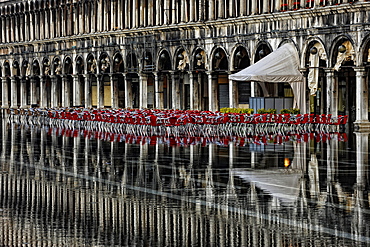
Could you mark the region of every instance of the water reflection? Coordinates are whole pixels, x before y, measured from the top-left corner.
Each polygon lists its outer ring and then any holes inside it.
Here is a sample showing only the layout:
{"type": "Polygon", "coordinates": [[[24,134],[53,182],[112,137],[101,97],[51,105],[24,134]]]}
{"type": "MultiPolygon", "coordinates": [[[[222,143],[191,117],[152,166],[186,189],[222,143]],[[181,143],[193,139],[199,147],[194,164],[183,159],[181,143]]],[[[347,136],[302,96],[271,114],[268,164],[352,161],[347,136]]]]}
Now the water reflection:
{"type": "Polygon", "coordinates": [[[370,243],[369,230],[368,155],[368,133],[357,133],[347,139],[342,135],[318,135],[299,138],[295,137],[283,142],[267,141],[266,145],[254,141],[240,143],[238,138],[225,143],[207,141],[194,145],[172,145],[168,142],[128,141],[115,138],[101,138],[105,133],[89,133],[61,134],[67,131],[43,127],[9,124],[3,117],[1,129],[0,221],[0,245],[5,246],[27,245],[32,246],[207,246],[366,246],[370,243]]]}

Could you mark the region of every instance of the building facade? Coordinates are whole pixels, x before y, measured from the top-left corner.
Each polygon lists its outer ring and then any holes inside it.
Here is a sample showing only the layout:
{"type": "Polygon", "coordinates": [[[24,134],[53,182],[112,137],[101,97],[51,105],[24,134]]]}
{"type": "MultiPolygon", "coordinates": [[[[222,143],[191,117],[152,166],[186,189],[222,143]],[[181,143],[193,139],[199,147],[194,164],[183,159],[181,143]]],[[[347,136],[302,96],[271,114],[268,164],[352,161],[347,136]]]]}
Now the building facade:
{"type": "Polygon", "coordinates": [[[306,80],[303,82],[307,96],[307,111],[316,113],[345,114],[360,127],[368,126],[370,47],[370,3],[364,0],[353,1],[339,0],[312,0],[302,1],[280,0],[233,1],[229,0],[124,0],[106,1],[84,0],[14,1],[0,1],[0,75],[2,79],[1,95],[1,107],[6,108],[82,106],[86,107],[198,109],[215,111],[223,107],[248,107],[252,97],[292,97],[290,85],[250,82],[230,81],[227,76],[253,64],[288,41],[295,45],[300,59],[300,69],[306,80]]]}

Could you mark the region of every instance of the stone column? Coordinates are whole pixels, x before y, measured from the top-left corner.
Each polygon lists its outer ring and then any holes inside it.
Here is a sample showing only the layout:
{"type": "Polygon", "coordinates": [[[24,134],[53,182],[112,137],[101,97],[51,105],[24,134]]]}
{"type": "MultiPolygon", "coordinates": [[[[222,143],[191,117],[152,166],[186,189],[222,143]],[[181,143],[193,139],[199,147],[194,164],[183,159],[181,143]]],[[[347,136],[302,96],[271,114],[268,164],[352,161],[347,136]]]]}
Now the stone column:
{"type": "Polygon", "coordinates": [[[53,20],[56,19],[56,15],[55,17],[54,14],[56,12],[53,12],[54,8],[52,9],[50,9],[49,12],[49,20],[46,22],[49,22],[49,26],[50,32],[49,37],[55,37],[55,26],[53,20]]]}
{"type": "Polygon", "coordinates": [[[126,74],[124,79],[125,83],[125,107],[128,108],[133,108],[133,102],[132,87],[132,83],[131,79],[128,78],[126,74]]]}
{"type": "Polygon", "coordinates": [[[329,114],[332,114],[333,117],[336,117],[338,114],[338,83],[335,78],[334,75],[334,70],[329,68],[330,69],[325,69],[326,76],[327,80],[327,111],[325,111],[329,114]]]}
{"type": "Polygon", "coordinates": [[[118,102],[119,95],[118,84],[118,79],[117,75],[113,74],[110,74],[111,88],[111,107],[114,108],[118,108],[119,103],[118,102]]]}
{"type": "Polygon", "coordinates": [[[199,107],[200,104],[199,99],[199,84],[198,80],[194,80],[194,76],[193,72],[189,71],[188,74],[189,72],[190,90],[190,109],[195,110],[200,110],[199,107]]]}
{"type": "Polygon", "coordinates": [[[84,74],[84,84],[85,102],[85,107],[87,108],[91,108],[92,106],[91,83],[91,77],[94,75],[90,74],[84,74]]]}
{"type": "Polygon", "coordinates": [[[208,86],[209,104],[209,110],[212,111],[216,111],[218,108],[217,91],[217,81],[213,79],[213,77],[212,72],[207,72],[208,76],[208,86]]]}
{"type": "Polygon", "coordinates": [[[159,79],[159,76],[157,72],[155,74],[154,72],[155,84],[155,108],[159,109],[163,109],[164,107],[164,96],[163,81],[159,79]]]}
{"type": "Polygon", "coordinates": [[[63,75],[62,78],[62,106],[65,107],[69,107],[70,105],[70,90],[68,81],[68,77],[65,75],[63,75]]]}
{"type": "Polygon", "coordinates": [[[81,105],[81,83],[79,79],[79,75],[77,74],[72,76],[73,80],[73,96],[72,94],[73,100],[73,104],[74,106],[81,105]]]}
{"type": "Polygon", "coordinates": [[[209,13],[208,18],[209,20],[213,20],[215,18],[214,14],[215,10],[215,3],[214,1],[216,0],[211,0],[207,1],[209,2],[209,11],[208,15],[209,13]]]}
{"type": "Polygon", "coordinates": [[[270,12],[269,9],[269,1],[267,0],[263,0],[263,13],[269,13],[270,12]]]}
{"type": "Polygon", "coordinates": [[[97,19],[97,29],[96,31],[98,32],[103,31],[102,25],[103,25],[102,21],[104,17],[103,18],[103,14],[102,10],[103,12],[102,5],[106,2],[102,1],[97,1],[97,13],[96,13],[98,18],[97,19]]]}
{"type": "Polygon", "coordinates": [[[180,89],[178,77],[175,73],[176,72],[171,72],[171,82],[172,88],[171,86],[172,92],[172,109],[180,109],[180,89]]]}
{"type": "Polygon", "coordinates": [[[354,69],[356,73],[356,119],[355,123],[369,123],[368,114],[369,109],[368,104],[368,99],[369,95],[368,88],[368,83],[366,79],[367,73],[366,68],[364,67],[355,67],[354,69]]]}
{"type": "Polygon", "coordinates": [[[97,108],[103,108],[104,106],[104,86],[103,75],[97,75],[97,98],[98,96],[97,104],[97,108]]]}
{"type": "Polygon", "coordinates": [[[229,100],[230,108],[237,108],[239,104],[238,99],[238,85],[237,81],[231,80],[229,80],[229,100]]]}
{"type": "Polygon", "coordinates": [[[36,82],[36,78],[37,77],[34,76],[30,77],[30,101],[31,105],[36,105],[37,103],[37,93],[36,82]]]}
{"type": "Polygon", "coordinates": [[[59,105],[59,101],[58,97],[59,93],[57,90],[57,81],[58,79],[56,75],[50,75],[51,85],[51,101],[50,106],[53,107],[58,107],[59,105]]]}
{"type": "Polygon", "coordinates": [[[40,102],[39,106],[40,108],[44,108],[47,107],[47,97],[46,82],[46,78],[43,76],[38,77],[40,78],[40,102]]]}
{"type": "MultiPolygon", "coordinates": [[[[186,7],[187,3],[184,1],[186,0],[181,0],[181,22],[187,22],[188,20],[187,5],[186,7]]],[[[190,2],[192,2],[191,0],[190,2]]]]}
{"type": "MultiPolygon", "coordinates": [[[[275,7],[274,12],[276,12],[280,11],[281,7],[281,0],[276,0],[275,3],[275,7]]],[[[304,0],[303,2],[305,2],[304,0]]]]}
{"type": "Polygon", "coordinates": [[[171,1],[171,6],[170,10],[172,13],[172,20],[170,20],[170,23],[173,24],[178,23],[177,16],[176,12],[178,11],[176,4],[177,4],[177,1],[171,1]]]}
{"type": "Polygon", "coordinates": [[[218,0],[218,7],[219,5],[218,9],[219,7],[218,12],[218,16],[215,17],[218,18],[225,18],[225,1],[223,0],[218,0]]]}
{"type": "Polygon", "coordinates": [[[10,108],[18,108],[18,104],[17,91],[18,93],[17,84],[16,77],[14,76],[12,77],[11,78],[11,103],[10,101],[11,105],[10,108]]]}
{"type": "Polygon", "coordinates": [[[0,107],[5,108],[9,108],[8,95],[8,88],[7,77],[2,77],[2,106],[0,107]]]}
{"type": "Polygon", "coordinates": [[[250,12],[251,15],[253,15],[257,13],[257,1],[250,1],[252,2],[250,12]]]}
{"type": "Polygon", "coordinates": [[[187,21],[191,22],[195,21],[195,2],[196,1],[192,0],[190,2],[190,7],[189,20],[187,21]]]}
{"type": "Polygon", "coordinates": [[[139,77],[139,92],[140,90],[139,99],[139,108],[143,109],[146,108],[147,108],[147,75],[145,74],[140,74],[139,77]]]}
{"type": "Polygon", "coordinates": [[[22,78],[20,88],[20,98],[21,96],[20,103],[21,103],[20,108],[27,108],[27,90],[26,86],[27,80],[24,76],[24,78],[22,78]]]}

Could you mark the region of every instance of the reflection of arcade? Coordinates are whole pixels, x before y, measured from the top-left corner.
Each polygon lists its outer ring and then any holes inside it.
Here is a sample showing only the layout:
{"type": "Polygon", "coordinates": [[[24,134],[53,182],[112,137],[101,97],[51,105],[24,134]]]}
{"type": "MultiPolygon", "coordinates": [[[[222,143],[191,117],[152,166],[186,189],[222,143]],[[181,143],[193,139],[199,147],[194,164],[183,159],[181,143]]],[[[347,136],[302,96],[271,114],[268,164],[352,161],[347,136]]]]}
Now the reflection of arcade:
{"type": "Polygon", "coordinates": [[[263,171],[252,167],[254,157],[248,148],[234,145],[220,146],[210,143],[206,146],[192,145],[186,149],[178,146],[152,145],[147,142],[137,145],[119,142],[108,142],[81,135],[81,131],[64,130],[64,135],[47,135],[50,130],[53,134],[58,129],[14,126],[9,130],[5,120],[2,126],[2,132],[0,187],[0,208],[15,210],[20,217],[12,227],[0,227],[0,231],[10,244],[17,245],[18,241],[32,242],[34,231],[25,231],[21,240],[14,237],[14,231],[19,230],[24,218],[28,219],[26,227],[41,229],[54,239],[63,238],[63,243],[78,243],[87,239],[96,245],[102,245],[102,241],[110,239],[117,245],[124,245],[150,236],[148,244],[166,243],[167,239],[181,243],[186,240],[190,245],[206,245],[211,242],[218,246],[226,246],[236,233],[240,236],[232,241],[238,246],[272,246],[277,242],[281,246],[288,242],[297,245],[303,241],[309,246],[319,242],[329,244],[340,242],[348,246],[358,246],[358,241],[368,241],[366,230],[368,186],[367,175],[367,163],[368,135],[360,134],[355,136],[359,147],[356,151],[357,159],[356,187],[354,191],[346,191],[336,178],[342,164],[338,160],[338,139],[329,137],[324,144],[327,148],[327,156],[320,159],[321,172],[314,164],[314,158],[308,163],[309,144],[303,141],[294,143],[293,159],[287,168],[280,168],[285,176],[267,175],[270,180],[261,180],[261,175],[255,176],[252,182],[239,178],[238,167],[251,166],[250,172],[260,173],[274,170],[271,163],[269,170],[263,171]],[[291,184],[274,182],[292,176],[291,184]],[[314,174],[327,171],[327,178],[314,174]],[[79,234],[78,227],[83,229],[83,238],[79,234]],[[330,226],[320,220],[330,220],[330,226]],[[336,231],[324,231],[332,226],[336,231]],[[344,206],[348,210],[336,210],[344,206]],[[285,186],[285,190],[276,190],[285,186]],[[32,222],[38,222],[36,227],[32,222]]]}

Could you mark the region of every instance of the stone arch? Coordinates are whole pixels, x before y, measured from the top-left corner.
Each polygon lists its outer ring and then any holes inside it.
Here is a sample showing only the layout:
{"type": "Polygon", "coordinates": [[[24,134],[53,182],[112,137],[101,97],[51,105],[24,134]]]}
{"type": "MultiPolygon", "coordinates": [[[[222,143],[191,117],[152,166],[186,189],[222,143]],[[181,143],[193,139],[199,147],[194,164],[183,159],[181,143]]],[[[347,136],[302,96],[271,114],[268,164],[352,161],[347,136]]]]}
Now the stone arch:
{"type": "Polygon", "coordinates": [[[142,70],[145,71],[153,71],[154,69],[153,55],[150,50],[145,50],[142,55],[142,70]]]}
{"type": "Polygon", "coordinates": [[[63,64],[64,66],[64,74],[66,75],[70,74],[69,75],[73,74],[73,64],[72,60],[70,56],[69,56],[65,57],[63,64]]]}
{"type": "Polygon", "coordinates": [[[163,70],[168,71],[172,70],[172,65],[170,53],[168,50],[164,49],[159,52],[159,54],[157,64],[158,69],[159,71],[163,70]]]}
{"type": "Polygon", "coordinates": [[[339,61],[338,60],[341,55],[340,53],[347,57],[346,61],[342,61],[348,64],[348,61],[352,61],[354,66],[355,65],[356,65],[357,54],[357,50],[354,44],[354,42],[349,36],[343,35],[342,35],[333,40],[332,45],[330,48],[329,64],[334,68],[339,65],[339,61]],[[344,50],[342,50],[343,46],[349,46],[344,50]],[[351,56],[350,58],[347,56],[351,56]]]}
{"type": "Polygon", "coordinates": [[[231,53],[230,66],[229,70],[232,71],[238,71],[247,67],[250,66],[250,56],[246,47],[242,44],[236,44],[233,48],[231,53]]]}
{"type": "Polygon", "coordinates": [[[330,97],[339,99],[333,103],[338,105],[331,110],[333,114],[344,115],[348,115],[349,122],[351,127],[353,127],[352,123],[356,121],[356,93],[357,89],[356,80],[356,75],[355,68],[357,64],[357,50],[352,39],[348,36],[342,35],[333,40],[332,45],[330,49],[330,57],[331,61],[330,64],[334,70],[334,75],[331,94],[335,95],[330,97]]]}
{"type": "Polygon", "coordinates": [[[183,46],[177,48],[174,54],[174,59],[175,70],[179,70],[183,71],[185,70],[189,70],[190,66],[190,62],[189,53],[183,46]]]}
{"type": "Polygon", "coordinates": [[[124,62],[122,54],[118,52],[116,52],[113,56],[113,72],[118,73],[116,72],[120,72],[123,73],[124,71],[124,62]]]}
{"type": "Polygon", "coordinates": [[[97,62],[95,56],[91,53],[90,52],[87,56],[86,61],[87,66],[86,67],[87,73],[89,73],[96,74],[97,72],[97,62]]]}
{"type": "Polygon", "coordinates": [[[111,72],[111,60],[108,53],[106,52],[102,52],[99,57],[99,69],[102,74],[106,74],[111,72]]]}
{"type": "Polygon", "coordinates": [[[19,76],[21,75],[20,71],[21,67],[20,69],[20,65],[18,61],[19,60],[14,60],[12,64],[12,75],[15,76],[19,76]]]}
{"type": "Polygon", "coordinates": [[[60,75],[62,72],[62,66],[60,57],[57,56],[53,58],[52,67],[52,74],[55,75],[60,75]]]}
{"type": "Polygon", "coordinates": [[[138,72],[139,68],[138,67],[138,63],[137,54],[133,51],[129,51],[126,57],[126,71],[129,72],[138,72]]]}
{"type": "Polygon", "coordinates": [[[3,65],[4,73],[5,77],[7,77],[11,76],[11,69],[10,62],[7,60],[5,60],[3,65]]]}
{"type": "Polygon", "coordinates": [[[271,46],[268,42],[264,41],[260,41],[255,47],[255,49],[253,53],[253,59],[254,63],[255,63],[261,59],[266,56],[273,51],[272,47],[271,46]]]}
{"type": "Polygon", "coordinates": [[[85,65],[82,55],[81,57],[80,55],[76,57],[75,62],[75,68],[76,74],[82,74],[84,73],[85,65]]]}
{"type": "Polygon", "coordinates": [[[49,58],[45,57],[42,62],[42,74],[46,76],[50,75],[50,62],[49,58]]]}
{"type": "Polygon", "coordinates": [[[368,67],[370,66],[370,34],[368,34],[363,40],[359,48],[359,55],[357,60],[358,62],[358,66],[362,65],[368,67]]]}
{"type": "Polygon", "coordinates": [[[212,57],[211,61],[212,63],[210,67],[211,67],[213,71],[228,71],[229,67],[228,65],[229,63],[228,55],[226,51],[223,47],[219,46],[218,47],[214,47],[213,51],[211,53],[211,57],[212,57]]]}
{"type": "Polygon", "coordinates": [[[192,58],[193,56],[192,62],[193,60],[192,69],[197,71],[206,70],[208,69],[208,65],[207,64],[208,58],[206,53],[204,49],[199,47],[194,49],[193,55],[192,58]]]}

